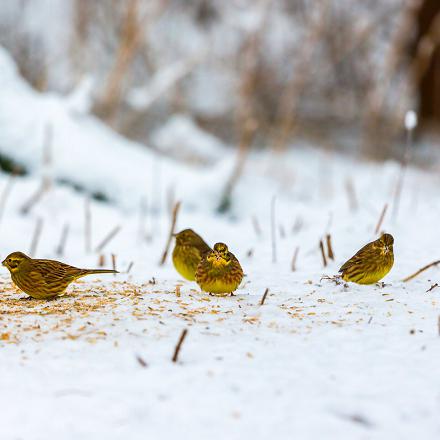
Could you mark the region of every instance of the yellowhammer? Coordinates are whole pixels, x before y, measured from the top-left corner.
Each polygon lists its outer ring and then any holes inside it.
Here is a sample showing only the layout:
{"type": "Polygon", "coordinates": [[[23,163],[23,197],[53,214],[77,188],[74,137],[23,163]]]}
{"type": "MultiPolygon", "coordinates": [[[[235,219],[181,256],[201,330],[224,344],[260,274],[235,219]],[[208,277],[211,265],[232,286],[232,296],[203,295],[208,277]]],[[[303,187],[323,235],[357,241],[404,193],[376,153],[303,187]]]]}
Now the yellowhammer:
{"type": "Polygon", "coordinates": [[[389,234],[383,234],[380,238],[366,245],[362,248],[341,267],[339,271],[343,280],[353,282],[360,284],[372,284],[377,282],[387,275],[393,266],[394,260],[393,246],[394,238],[389,234]]]}
{"type": "Polygon", "coordinates": [[[92,274],[109,273],[118,273],[114,270],[98,269],[91,270],[87,269],[81,269],[53,260],[37,259],[33,259],[21,252],[14,252],[7,256],[2,263],[9,271],[14,284],[27,294],[36,299],[51,299],[64,293],[70,283],[81,277],[92,274]]]}
{"type": "Polygon", "coordinates": [[[196,275],[196,281],[203,291],[218,295],[231,294],[237,289],[243,278],[243,271],[237,258],[229,251],[225,243],[216,243],[213,250],[205,254],[197,268],[196,275]]]}
{"type": "Polygon", "coordinates": [[[176,243],[172,255],[173,263],[178,273],[186,279],[191,281],[195,281],[195,276],[196,270],[202,258],[207,252],[211,251],[211,249],[199,235],[190,229],[186,229],[176,234],[175,233],[176,243]]]}

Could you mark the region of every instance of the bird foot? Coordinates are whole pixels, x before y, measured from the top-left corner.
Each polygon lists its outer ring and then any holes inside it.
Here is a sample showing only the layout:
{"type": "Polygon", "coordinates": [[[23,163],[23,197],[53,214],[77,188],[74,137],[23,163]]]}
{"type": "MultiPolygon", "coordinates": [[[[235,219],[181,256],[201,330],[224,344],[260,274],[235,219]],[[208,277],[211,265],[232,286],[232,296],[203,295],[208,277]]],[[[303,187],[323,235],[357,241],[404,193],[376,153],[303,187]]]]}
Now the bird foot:
{"type": "Polygon", "coordinates": [[[391,285],[392,284],[387,284],[384,282],[378,282],[377,281],[376,286],[380,288],[384,288],[391,285]]]}

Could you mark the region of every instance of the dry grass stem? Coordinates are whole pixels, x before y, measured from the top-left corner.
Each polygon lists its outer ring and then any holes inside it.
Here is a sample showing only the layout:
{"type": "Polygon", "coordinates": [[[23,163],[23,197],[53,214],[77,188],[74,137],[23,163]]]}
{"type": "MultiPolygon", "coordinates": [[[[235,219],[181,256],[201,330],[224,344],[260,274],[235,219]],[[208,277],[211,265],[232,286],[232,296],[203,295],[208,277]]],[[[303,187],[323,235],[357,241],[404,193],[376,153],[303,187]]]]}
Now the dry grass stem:
{"type": "Polygon", "coordinates": [[[291,263],[291,268],[292,272],[296,271],[296,267],[299,250],[299,247],[296,247],[295,249],[291,263]]]}
{"type": "Polygon", "coordinates": [[[2,220],[6,205],[7,200],[12,189],[14,181],[15,181],[16,176],[15,172],[8,177],[8,178],[5,186],[0,199],[0,222],[2,220]]]}
{"type": "Polygon", "coordinates": [[[333,247],[332,249],[332,247],[331,234],[326,234],[326,239],[328,258],[332,260],[336,259],[334,257],[333,247]]]}
{"type": "Polygon", "coordinates": [[[266,288],[264,293],[262,297],[260,302],[260,306],[264,305],[265,302],[268,294],[269,292],[269,288],[266,288]]]}
{"type": "Polygon", "coordinates": [[[164,265],[170,248],[173,236],[175,232],[175,228],[179,211],[181,204],[180,200],[179,201],[175,203],[172,214],[171,224],[169,233],[166,245],[161,259],[159,265],[164,265]]]}
{"type": "Polygon", "coordinates": [[[68,237],[70,228],[68,223],[67,225],[67,222],[63,227],[59,243],[56,249],[56,253],[59,257],[63,256],[68,237]]]}
{"type": "MultiPolygon", "coordinates": [[[[113,271],[114,270],[116,271],[117,270],[116,265],[116,256],[115,254],[111,254],[112,264],[113,271]]],[[[113,275],[116,276],[116,273],[113,275]]]]}
{"type": "Polygon", "coordinates": [[[178,361],[179,354],[183,343],[187,335],[188,331],[187,329],[184,329],[181,334],[177,344],[175,348],[174,353],[172,358],[172,362],[175,363],[178,361]]]}
{"type": "Polygon", "coordinates": [[[440,264],[440,260],[437,260],[423,267],[417,271],[413,274],[407,277],[402,280],[403,282],[407,282],[413,279],[425,271],[440,264]]]}
{"type": "Polygon", "coordinates": [[[134,263],[132,260],[129,264],[125,273],[128,274],[129,274],[134,264],[134,263]]]}
{"type": "Polygon", "coordinates": [[[272,252],[272,262],[275,263],[277,262],[277,252],[276,231],[276,198],[274,195],[271,201],[271,230],[272,252]]]}
{"type": "Polygon", "coordinates": [[[319,245],[321,253],[323,264],[324,268],[325,267],[327,266],[327,261],[325,253],[324,245],[322,240],[320,240],[319,245]]]}
{"type": "Polygon", "coordinates": [[[37,219],[31,244],[29,253],[31,257],[35,257],[37,249],[42,230],[43,226],[43,221],[41,218],[37,218],[37,219]]]}
{"type": "Polygon", "coordinates": [[[87,196],[85,200],[84,211],[84,234],[85,252],[90,254],[92,246],[91,241],[91,215],[90,198],[87,196]]]}
{"type": "Polygon", "coordinates": [[[352,212],[354,212],[358,210],[358,200],[357,198],[355,189],[354,184],[351,178],[348,178],[346,181],[345,187],[347,195],[348,200],[349,208],[352,212]]]}
{"type": "Polygon", "coordinates": [[[120,232],[121,228],[122,227],[118,225],[112,229],[102,241],[96,248],[95,252],[98,253],[102,252],[103,250],[112,239],[120,232]]]}
{"type": "Polygon", "coordinates": [[[256,216],[252,216],[252,223],[255,233],[258,238],[260,238],[262,235],[261,226],[260,228],[259,222],[256,216]]]}
{"type": "Polygon", "coordinates": [[[384,220],[388,208],[388,204],[386,203],[383,208],[377,224],[375,230],[375,234],[378,235],[381,229],[382,224],[384,220]]]}

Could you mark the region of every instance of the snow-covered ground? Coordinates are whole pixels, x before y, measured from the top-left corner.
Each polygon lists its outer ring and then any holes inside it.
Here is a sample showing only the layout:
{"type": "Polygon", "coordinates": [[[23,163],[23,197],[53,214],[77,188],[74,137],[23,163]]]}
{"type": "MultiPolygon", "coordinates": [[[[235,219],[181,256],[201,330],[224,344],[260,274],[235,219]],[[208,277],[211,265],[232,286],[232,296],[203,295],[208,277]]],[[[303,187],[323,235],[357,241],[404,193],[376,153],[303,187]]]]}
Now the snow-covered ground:
{"type": "Polygon", "coordinates": [[[235,157],[228,149],[208,167],[182,165],[119,137],[88,114],[75,114],[68,98],[36,94],[20,82],[7,55],[2,52],[0,76],[0,151],[27,167],[31,174],[19,178],[0,174],[0,199],[4,207],[0,224],[1,259],[13,250],[29,251],[38,220],[42,230],[34,256],[57,259],[56,250],[64,225],[70,226],[62,261],[80,266],[95,267],[102,253],[109,268],[114,253],[118,269],[123,271],[133,262],[131,273],[82,279],[65,297],[49,302],[30,300],[12,288],[8,273],[3,269],[0,309],[0,380],[0,439],[143,439],[147,438],[278,439],[437,439],[440,435],[440,365],[439,304],[440,287],[426,292],[440,277],[436,267],[405,284],[401,279],[439,257],[439,175],[410,168],[406,174],[398,212],[395,207],[394,194],[401,170],[396,163],[367,164],[301,146],[279,157],[268,152],[251,155],[243,176],[234,192],[231,214],[220,216],[214,212],[235,157]],[[170,199],[183,201],[176,228],[194,227],[210,244],[223,240],[239,258],[246,273],[245,283],[232,298],[215,298],[200,293],[195,284],[181,280],[169,261],[162,267],[158,265],[170,227],[170,199]],[[385,279],[386,287],[337,285],[320,277],[336,273],[340,265],[365,243],[375,238],[375,228],[385,203],[390,204],[381,227],[395,236],[395,267],[385,279]],[[85,195],[56,180],[64,179],[91,192],[103,192],[113,203],[90,201],[92,250],[85,251],[85,195]],[[36,192],[44,175],[55,181],[27,215],[20,213],[24,203],[36,192]],[[336,258],[324,269],[318,243],[329,232],[336,258]],[[43,165],[44,129],[52,125],[52,161],[43,165]],[[177,363],[170,362],[179,337],[184,328],[189,329],[177,363]],[[100,253],[94,250],[116,225],[122,228],[100,253]],[[275,196],[275,263],[271,233],[271,204],[275,196]],[[299,248],[295,271],[290,270],[294,249],[299,248]],[[266,288],[270,289],[264,306],[258,305],[266,288]],[[351,201],[346,182],[351,181],[355,201],[351,201]]]}

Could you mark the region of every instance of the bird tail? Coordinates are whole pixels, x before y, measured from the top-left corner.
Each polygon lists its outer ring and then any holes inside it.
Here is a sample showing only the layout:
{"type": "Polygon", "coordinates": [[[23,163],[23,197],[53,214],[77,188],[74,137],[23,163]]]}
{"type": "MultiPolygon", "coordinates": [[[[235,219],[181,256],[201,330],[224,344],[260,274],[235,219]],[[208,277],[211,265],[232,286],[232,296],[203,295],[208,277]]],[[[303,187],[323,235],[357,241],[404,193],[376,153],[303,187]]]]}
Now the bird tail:
{"type": "Polygon", "coordinates": [[[110,269],[83,269],[81,272],[80,277],[93,274],[100,274],[111,273],[115,273],[113,274],[119,273],[118,271],[110,269]]]}

